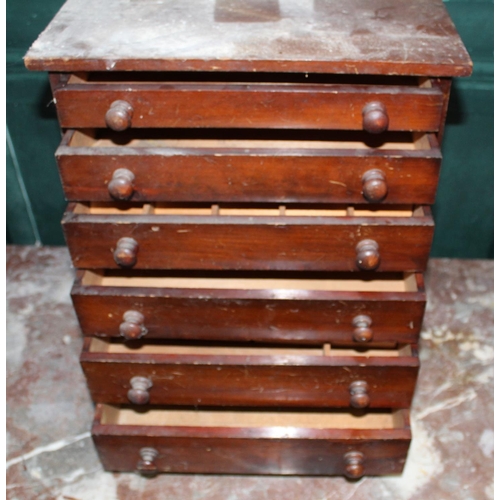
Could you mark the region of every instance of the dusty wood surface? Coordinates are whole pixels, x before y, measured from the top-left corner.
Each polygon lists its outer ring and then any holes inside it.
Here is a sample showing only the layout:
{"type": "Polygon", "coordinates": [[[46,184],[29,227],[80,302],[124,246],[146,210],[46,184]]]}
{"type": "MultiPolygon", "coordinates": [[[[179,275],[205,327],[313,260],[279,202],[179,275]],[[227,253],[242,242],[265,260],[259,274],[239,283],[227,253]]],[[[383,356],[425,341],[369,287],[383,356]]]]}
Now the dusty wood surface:
{"type": "Polygon", "coordinates": [[[361,0],[354,2],[350,0],[278,0],[271,2],[256,0],[146,0],[139,2],[124,0],[69,0],[28,52],[25,62],[29,69],[59,71],[126,70],[285,71],[367,74],[407,74],[445,76],[468,75],[471,70],[471,61],[443,5],[441,0],[361,0]]]}

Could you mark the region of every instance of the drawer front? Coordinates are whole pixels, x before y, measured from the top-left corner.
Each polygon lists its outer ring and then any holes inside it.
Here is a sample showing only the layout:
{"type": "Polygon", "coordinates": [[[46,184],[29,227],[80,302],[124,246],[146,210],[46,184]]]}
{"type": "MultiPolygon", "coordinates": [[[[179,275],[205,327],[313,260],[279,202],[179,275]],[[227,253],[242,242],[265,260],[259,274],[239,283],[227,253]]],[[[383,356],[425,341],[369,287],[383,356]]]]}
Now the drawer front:
{"type": "Polygon", "coordinates": [[[365,117],[371,103],[381,103],[388,121],[388,130],[425,131],[434,132],[439,129],[443,104],[443,95],[438,88],[429,88],[394,86],[272,84],[198,83],[165,83],[104,84],[100,83],[69,84],[54,91],[60,124],[64,128],[100,128],[109,125],[116,130],[127,128],[191,128],[202,127],[221,128],[338,129],[361,130],[368,128],[365,117]],[[118,101],[122,104],[122,110],[111,106],[118,101]]]}
{"type": "Polygon", "coordinates": [[[87,271],[79,272],[72,290],[72,300],[83,334],[90,336],[161,339],[279,342],[318,344],[329,343],[338,345],[381,344],[408,344],[417,342],[425,307],[425,293],[422,275],[386,277],[378,281],[363,275],[361,280],[352,279],[351,275],[313,281],[273,279],[255,280],[239,277],[215,279],[166,278],[157,272],[152,276],[136,274],[126,276],[100,275],[87,271]]]}
{"type": "MultiPolygon", "coordinates": [[[[411,438],[408,411],[400,411],[397,418],[405,421],[398,427],[389,425],[385,428],[369,428],[380,425],[378,420],[369,415],[358,419],[357,427],[364,424],[363,420],[370,419],[365,429],[335,428],[329,427],[321,429],[307,427],[308,422],[301,426],[282,427],[290,419],[280,414],[262,413],[259,420],[269,421],[268,427],[254,427],[244,426],[249,417],[235,416],[241,423],[241,427],[207,427],[209,420],[217,419],[200,411],[196,421],[203,421],[200,427],[188,427],[148,425],[148,413],[141,419],[130,419],[111,416],[106,419],[102,416],[108,407],[98,404],[92,432],[93,439],[105,469],[111,471],[137,471],[145,473],[165,472],[180,473],[207,473],[305,475],[345,475],[352,477],[402,473],[411,438]],[[117,420],[128,422],[133,421],[134,425],[113,422],[117,420]]],[[[305,418],[314,423],[316,417],[305,414],[305,418]]],[[[159,420],[168,420],[168,416],[160,415],[159,420]]],[[[189,415],[181,415],[184,420],[190,421],[189,415]]],[[[125,412],[114,408],[112,412],[125,412]]],[[[338,421],[332,418],[333,426],[338,421]]]]}
{"type": "Polygon", "coordinates": [[[67,242],[75,267],[87,268],[185,269],[356,271],[360,270],[397,271],[421,271],[425,269],[433,234],[433,221],[428,208],[419,208],[419,214],[399,217],[382,216],[378,217],[326,216],[314,216],[315,211],[300,211],[307,216],[233,216],[143,214],[131,215],[116,213],[85,212],[85,205],[70,205],[63,219],[63,226],[67,242]]]}
{"type": "Polygon", "coordinates": [[[133,139],[122,147],[110,140],[94,139],[77,131],[68,131],[56,154],[66,198],[75,201],[103,201],[124,200],[135,201],[264,202],[354,203],[358,204],[380,202],[391,204],[398,203],[433,204],[438,180],[441,155],[434,135],[426,135],[407,143],[384,143],[384,149],[369,148],[361,142],[284,141],[148,140],[133,139]]]}
{"type": "Polygon", "coordinates": [[[160,344],[145,344],[133,347],[86,338],[80,360],[93,400],[100,403],[145,405],[234,406],[288,406],[332,408],[341,407],[366,408],[408,408],[411,404],[419,365],[417,352],[409,347],[394,350],[375,350],[364,352],[345,349],[295,348],[207,347],[160,344]]]}

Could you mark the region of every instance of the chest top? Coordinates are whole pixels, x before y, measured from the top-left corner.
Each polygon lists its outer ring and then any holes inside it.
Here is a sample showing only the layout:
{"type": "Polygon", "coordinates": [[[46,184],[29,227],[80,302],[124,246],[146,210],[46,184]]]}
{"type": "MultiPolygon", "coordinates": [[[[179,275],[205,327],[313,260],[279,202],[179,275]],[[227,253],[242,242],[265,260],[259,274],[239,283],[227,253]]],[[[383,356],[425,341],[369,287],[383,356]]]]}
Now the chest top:
{"type": "Polygon", "coordinates": [[[418,75],[439,76],[465,76],[471,73],[471,61],[441,0],[147,0],[68,0],[51,23],[30,49],[25,59],[26,66],[32,70],[73,71],[133,70],[138,71],[251,71],[418,75]]]}

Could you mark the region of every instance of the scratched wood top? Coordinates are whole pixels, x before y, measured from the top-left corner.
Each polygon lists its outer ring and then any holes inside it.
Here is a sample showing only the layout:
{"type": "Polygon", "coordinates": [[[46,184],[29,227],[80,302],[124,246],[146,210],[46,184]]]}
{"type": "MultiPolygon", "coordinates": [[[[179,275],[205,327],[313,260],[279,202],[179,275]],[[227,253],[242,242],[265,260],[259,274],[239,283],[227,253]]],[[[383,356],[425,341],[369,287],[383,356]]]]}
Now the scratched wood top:
{"type": "Polygon", "coordinates": [[[68,71],[125,70],[148,71],[240,71],[423,75],[438,76],[465,76],[471,73],[471,61],[443,5],[440,0],[145,0],[69,0],[30,49],[25,59],[26,67],[35,70],[68,71]]]}

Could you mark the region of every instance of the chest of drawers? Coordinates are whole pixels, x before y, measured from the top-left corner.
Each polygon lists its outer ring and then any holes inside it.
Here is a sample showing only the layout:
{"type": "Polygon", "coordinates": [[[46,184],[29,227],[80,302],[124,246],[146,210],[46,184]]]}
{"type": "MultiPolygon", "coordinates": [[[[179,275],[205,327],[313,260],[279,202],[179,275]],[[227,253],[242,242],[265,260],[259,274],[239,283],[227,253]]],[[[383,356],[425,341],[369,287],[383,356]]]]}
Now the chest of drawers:
{"type": "Polygon", "coordinates": [[[112,471],[274,474],[344,474],[349,477],[401,473],[411,438],[409,410],[419,368],[417,344],[426,303],[423,277],[434,229],[430,207],[435,198],[441,159],[440,148],[452,77],[469,75],[471,62],[440,0],[342,2],[285,0],[267,3],[251,0],[129,2],[69,0],[24,58],[29,69],[48,71],[63,135],[56,156],[68,204],[62,222],[76,274],[72,298],[85,340],[80,362],[97,409],[91,433],[105,468],[112,471]]]}

